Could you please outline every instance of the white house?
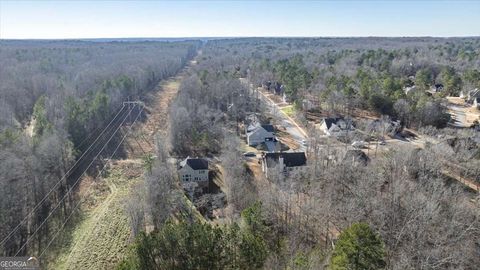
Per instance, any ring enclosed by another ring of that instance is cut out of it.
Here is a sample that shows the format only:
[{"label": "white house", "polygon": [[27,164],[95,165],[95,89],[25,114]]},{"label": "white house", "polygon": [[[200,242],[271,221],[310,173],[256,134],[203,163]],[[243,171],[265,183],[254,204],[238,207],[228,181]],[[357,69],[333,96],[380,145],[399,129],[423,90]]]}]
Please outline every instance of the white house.
[{"label": "white house", "polygon": [[269,141],[273,141],[275,140],[275,136],[274,129],[273,125],[263,125],[255,124],[247,127],[246,134],[247,140],[247,144],[250,146],[256,146],[265,142]]},{"label": "white house", "polygon": [[346,135],[346,133],[353,130],[353,126],[351,122],[351,121],[343,119],[344,118],[324,118],[320,124],[320,128],[326,135],[331,136],[342,136]]},{"label": "white house", "polygon": [[183,182],[189,182],[194,181],[200,184],[208,184],[209,177],[208,162],[207,160],[199,158],[192,158],[188,157],[179,163],[179,167],[178,171],[179,177]]},{"label": "white house", "polygon": [[282,173],[287,176],[289,172],[296,171],[303,169],[306,164],[306,156],[304,152],[276,152],[274,153],[265,153],[262,158],[262,170],[268,178],[276,172],[278,173]]}]

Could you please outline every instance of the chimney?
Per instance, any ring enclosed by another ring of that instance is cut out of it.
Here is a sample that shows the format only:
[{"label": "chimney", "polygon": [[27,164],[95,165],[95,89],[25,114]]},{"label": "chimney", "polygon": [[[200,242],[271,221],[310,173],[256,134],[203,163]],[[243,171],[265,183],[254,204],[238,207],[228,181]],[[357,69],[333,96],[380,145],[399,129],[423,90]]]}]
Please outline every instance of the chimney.
[{"label": "chimney", "polygon": [[279,167],[282,171],[284,168],[284,161],[283,156],[279,156]]}]

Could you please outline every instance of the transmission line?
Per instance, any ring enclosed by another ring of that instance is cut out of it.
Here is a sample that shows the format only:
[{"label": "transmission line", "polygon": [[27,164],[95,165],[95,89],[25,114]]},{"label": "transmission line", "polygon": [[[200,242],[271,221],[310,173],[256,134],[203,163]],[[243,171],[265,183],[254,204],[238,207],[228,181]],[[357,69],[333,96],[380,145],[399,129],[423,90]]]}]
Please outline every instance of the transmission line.
[{"label": "transmission line", "polygon": [[[56,238],[64,228],[73,214],[78,208],[82,202],[82,200],[79,200],[75,206],[74,207],[74,208],[63,223],[59,229],[53,236],[41,253],[40,253],[38,258],[41,258]],[[110,157],[109,160],[111,160],[125,139],[129,134],[131,131],[133,126],[143,111],[143,108],[142,108],[132,123],[129,127],[128,131],[126,133],[122,138],[120,142],[115,149],[113,153]],[[101,171],[97,174],[97,177],[103,173],[107,166],[103,166]]]},{"label": "transmission line", "polygon": [[105,132],[110,126],[122,111],[125,106],[122,106],[118,112],[115,116],[108,124],[105,128],[90,146],[82,154],[77,160],[70,168],[60,179],[60,180],[56,182],[54,186],[50,188],[50,189],[46,194],[34,207],[16,227],[0,242],[0,246],[2,246],[20,227],[28,218],[31,215],[39,208],[48,197],[55,189],[69,174],[73,169],[81,160],[91,148]]},{"label": "transmission line", "polygon": [[47,216],[42,222],[36,229],[34,232],[21,247],[18,251],[14,256],[17,256],[21,251],[30,241],[33,237],[52,215],[53,213],[67,197],[82,177],[98,157],[115,135],[126,120],[131,113],[135,106],[133,106],[125,117],[122,122],[115,131],[109,139],[103,146],[87,167],[77,179],[75,182],[67,192],[51,211],[49,213]]}]

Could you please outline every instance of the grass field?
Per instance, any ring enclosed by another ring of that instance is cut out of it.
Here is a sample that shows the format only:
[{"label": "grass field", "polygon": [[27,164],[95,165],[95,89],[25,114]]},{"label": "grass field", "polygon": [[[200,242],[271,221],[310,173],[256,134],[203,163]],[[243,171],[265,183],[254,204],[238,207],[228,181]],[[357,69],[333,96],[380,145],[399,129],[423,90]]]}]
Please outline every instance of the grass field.
[{"label": "grass field", "polygon": [[97,205],[93,210],[84,212],[84,217],[77,225],[73,231],[70,243],[75,243],[63,248],[64,252],[59,256],[54,264],[47,268],[52,269],[113,269],[126,253],[127,247],[130,242],[131,234],[127,216],[124,211],[123,202],[127,196],[130,185],[140,180],[128,174],[124,170],[131,169],[130,167],[121,166],[112,170],[107,178],[96,180],[104,182],[94,189],[98,191],[103,189],[100,185],[107,185],[109,189],[107,193],[102,192],[98,193],[92,192],[89,197],[92,202]]}]

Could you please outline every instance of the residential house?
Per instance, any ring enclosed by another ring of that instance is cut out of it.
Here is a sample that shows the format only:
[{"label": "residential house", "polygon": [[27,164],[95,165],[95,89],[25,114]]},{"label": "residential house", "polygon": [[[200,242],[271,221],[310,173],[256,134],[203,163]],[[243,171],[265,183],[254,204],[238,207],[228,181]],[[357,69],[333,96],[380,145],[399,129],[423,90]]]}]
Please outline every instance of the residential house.
[{"label": "residential house", "polygon": [[261,125],[257,123],[259,122],[255,122],[248,126],[246,131],[247,143],[250,146],[256,146],[265,142],[270,141],[275,141],[275,136],[274,129],[273,125],[268,124],[266,125]]},{"label": "residential house", "polygon": [[480,97],[476,97],[473,102],[473,106],[478,109],[480,109]]},{"label": "residential house", "polygon": [[351,121],[352,120],[347,120],[340,117],[338,118],[324,118],[320,124],[320,130],[324,132],[326,135],[331,136],[345,136],[349,131],[353,131],[353,125]]},{"label": "residential house", "polygon": [[190,182],[194,181],[203,186],[208,185],[209,176],[208,161],[204,159],[200,158],[193,158],[187,157],[186,159],[180,162],[178,170],[179,178],[184,182]]},{"label": "residential house", "polygon": [[370,133],[374,132],[378,134],[388,135],[393,137],[394,136],[398,133],[402,131],[403,127],[401,124],[401,121],[397,120],[398,121],[388,120],[381,120],[377,119],[372,121],[367,125],[365,131]]},{"label": "residential house", "polygon": [[277,95],[281,95],[283,93],[283,89],[284,89],[283,85],[277,82],[276,81],[273,85],[274,93]]},{"label": "residential house", "polygon": [[431,88],[431,92],[437,93],[443,91],[444,87],[443,84],[434,84]]},{"label": "residential house", "polygon": [[262,88],[265,90],[270,91],[272,83],[271,81],[267,81],[262,83]]},{"label": "residential house", "polygon": [[272,176],[276,173],[282,173],[286,175],[293,171],[297,171],[303,169],[306,164],[307,159],[306,158],[305,152],[276,152],[274,153],[265,153],[262,158],[262,171],[265,173],[266,177]]}]

